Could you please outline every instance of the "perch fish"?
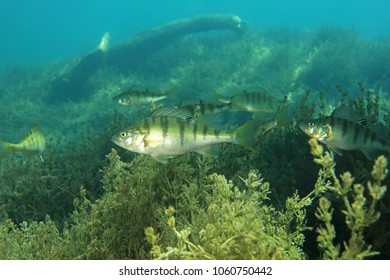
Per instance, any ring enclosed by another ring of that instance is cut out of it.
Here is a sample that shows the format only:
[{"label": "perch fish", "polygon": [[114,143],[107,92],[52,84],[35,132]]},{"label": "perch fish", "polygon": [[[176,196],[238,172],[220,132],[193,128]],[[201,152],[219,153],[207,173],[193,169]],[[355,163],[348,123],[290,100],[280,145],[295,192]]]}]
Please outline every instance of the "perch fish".
[{"label": "perch fish", "polygon": [[175,94],[173,90],[165,93],[161,93],[150,91],[147,89],[141,90],[143,89],[137,89],[131,88],[129,89],[114,97],[113,96],[113,101],[121,105],[125,106],[132,105],[132,106],[137,105],[145,105],[166,99],[175,99]]},{"label": "perch fish", "polygon": [[330,116],[320,118],[299,123],[299,126],[305,133],[314,138],[327,145],[329,149],[342,156],[342,150],[360,150],[369,159],[374,159],[381,154],[390,152],[390,143],[386,140],[377,132],[367,126],[366,120],[354,111],[346,107],[337,107]]},{"label": "perch fish", "polygon": [[46,141],[44,136],[39,130],[36,126],[33,126],[30,131],[30,135],[23,140],[19,143],[15,144],[7,142],[0,141],[0,148],[1,146],[0,154],[0,158],[4,158],[8,153],[13,152],[19,152],[25,155],[38,155],[43,163],[44,161],[42,155],[46,147]]},{"label": "perch fish", "polygon": [[254,92],[243,91],[237,94],[230,98],[219,96],[219,101],[226,103],[230,103],[233,110],[238,111],[245,111],[253,113],[275,113],[276,109],[276,99],[272,96],[265,90],[259,91],[252,91]]},{"label": "perch fish", "polygon": [[112,141],[119,146],[131,151],[143,154],[148,154],[158,161],[163,163],[167,163],[168,159],[176,155],[180,155],[189,152],[197,152],[204,155],[215,155],[215,149],[214,145],[228,142],[240,145],[249,149],[253,149],[257,130],[257,122],[253,120],[248,121],[233,130],[227,131],[220,131],[209,125],[184,115],[179,117],[174,108],[168,112],[165,110],[158,112],[134,125],[120,132],[112,137]]}]

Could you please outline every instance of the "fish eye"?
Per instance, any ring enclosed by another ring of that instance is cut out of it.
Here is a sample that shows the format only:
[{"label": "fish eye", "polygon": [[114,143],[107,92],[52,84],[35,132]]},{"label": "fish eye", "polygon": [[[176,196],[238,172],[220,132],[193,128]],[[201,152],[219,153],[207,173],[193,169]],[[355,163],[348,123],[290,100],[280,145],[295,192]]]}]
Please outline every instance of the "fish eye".
[{"label": "fish eye", "polygon": [[312,127],[316,125],[312,122],[309,122],[308,125],[310,127]]},{"label": "fish eye", "polygon": [[127,133],[125,132],[121,132],[120,135],[122,137],[126,137]]}]

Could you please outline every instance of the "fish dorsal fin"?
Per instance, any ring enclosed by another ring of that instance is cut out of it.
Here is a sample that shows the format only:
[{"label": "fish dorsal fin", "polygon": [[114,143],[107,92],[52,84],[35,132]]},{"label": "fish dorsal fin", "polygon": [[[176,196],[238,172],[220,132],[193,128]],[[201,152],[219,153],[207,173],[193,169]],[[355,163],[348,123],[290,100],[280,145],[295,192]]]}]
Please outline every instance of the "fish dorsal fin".
[{"label": "fish dorsal fin", "polygon": [[363,116],[362,118],[362,115],[355,111],[349,108],[344,106],[339,106],[341,107],[337,107],[332,113],[331,116],[334,117],[347,120],[359,125],[364,126],[368,125],[367,124],[367,122]]},{"label": "fish dorsal fin", "polygon": [[30,131],[30,135],[32,135],[38,132],[39,132],[39,130],[37,126],[35,125],[31,127]]},{"label": "fish dorsal fin", "polygon": [[192,114],[189,112],[185,110],[173,107],[166,107],[162,106],[164,107],[159,107],[154,110],[151,114],[151,117],[155,117],[159,116],[170,117],[180,118],[182,119],[189,120],[193,118]]}]

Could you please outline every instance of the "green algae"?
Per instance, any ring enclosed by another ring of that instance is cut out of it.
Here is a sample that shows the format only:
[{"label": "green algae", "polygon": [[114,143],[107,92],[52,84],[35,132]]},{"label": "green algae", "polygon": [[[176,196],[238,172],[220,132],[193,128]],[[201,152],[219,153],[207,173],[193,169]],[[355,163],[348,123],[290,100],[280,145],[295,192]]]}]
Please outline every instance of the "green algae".
[{"label": "green algae", "polygon": [[[139,156],[130,163],[122,162],[114,149],[107,157],[109,162],[103,170],[102,183],[106,194],[92,203],[87,197],[85,188],[81,188],[80,196],[74,202],[75,210],[71,216],[71,222],[60,232],[48,216],[44,222],[22,222],[18,227],[9,219],[1,224],[0,231],[1,246],[0,255],[3,259],[145,259],[153,258],[170,259],[303,259],[307,257],[303,249],[306,231],[312,230],[307,225],[306,211],[309,206],[316,202],[316,198],[331,190],[335,191],[341,199],[346,199],[347,193],[337,187],[338,181],[333,185],[329,182],[329,178],[337,179],[334,169],[335,164],[329,153],[323,154],[323,147],[313,143],[312,150],[316,162],[322,165],[314,189],[303,198],[296,192],[286,200],[284,209],[278,211],[269,199],[270,184],[264,181],[257,171],[251,170],[246,178],[241,178],[241,184],[236,186],[224,176],[213,173],[207,175],[213,164],[209,161],[200,161],[193,156],[177,158],[175,164],[161,165],[146,156]],[[378,220],[379,214],[376,209],[376,202],[380,200],[386,188],[380,184],[385,177],[386,163],[382,157],[374,166],[373,176],[375,181],[367,185],[374,200],[366,210],[365,206],[365,197],[361,190],[357,193],[355,184],[355,202],[345,205],[356,211],[351,214],[346,212],[346,224],[352,231],[351,238],[345,251],[355,253],[338,255],[333,243],[334,230],[328,231],[322,227],[317,228],[320,248],[327,251],[325,256],[335,258],[339,257],[352,259],[368,257],[375,253],[365,246],[363,229]],[[332,229],[330,203],[322,197],[317,212],[318,218],[326,224],[326,228]],[[344,174],[343,184],[351,184],[351,178]],[[366,218],[363,225],[359,226],[360,212]],[[362,244],[359,248],[352,244]],[[358,206],[356,201],[362,201]]]}]

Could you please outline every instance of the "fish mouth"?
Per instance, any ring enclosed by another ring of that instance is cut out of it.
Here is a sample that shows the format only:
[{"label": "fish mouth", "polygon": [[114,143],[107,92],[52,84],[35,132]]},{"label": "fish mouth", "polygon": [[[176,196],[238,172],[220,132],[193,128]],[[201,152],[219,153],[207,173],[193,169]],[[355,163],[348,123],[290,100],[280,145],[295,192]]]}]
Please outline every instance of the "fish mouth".
[{"label": "fish mouth", "polygon": [[303,131],[306,132],[306,127],[305,123],[301,122],[302,123],[298,123],[298,127]]},{"label": "fish mouth", "polygon": [[121,147],[125,146],[124,145],[123,139],[120,138],[116,136],[113,136],[111,139],[112,142]]},{"label": "fish mouth", "polygon": [[299,123],[298,126],[301,130],[303,132],[309,136],[311,137],[315,137],[313,132],[312,132],[310,128],[309,129],[305,123]]}]

